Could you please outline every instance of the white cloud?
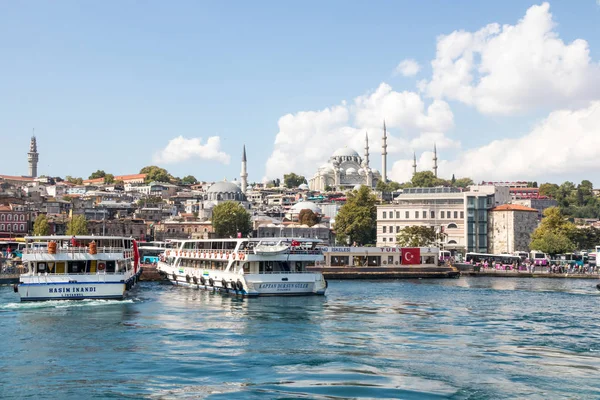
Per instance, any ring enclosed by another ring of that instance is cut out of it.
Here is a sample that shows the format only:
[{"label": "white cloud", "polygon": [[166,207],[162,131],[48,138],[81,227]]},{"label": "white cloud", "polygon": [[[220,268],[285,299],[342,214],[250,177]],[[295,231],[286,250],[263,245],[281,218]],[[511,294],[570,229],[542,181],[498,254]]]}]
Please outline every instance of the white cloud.
[{"label": "white cloud", "polygon": [[153,159],[155,163],[171,164],[185,161],[194,158],[204,160],[216,161],[225,164],[229,164],[231,157],[220,149],[220,138],[216,136],[209,137],[205,144],[202,144],[202,138],[186,138],[180,136],[170,140],[166,147],[154,155]]},{"label": "white cloud", "polygon": [[578,39],[566,45],[558,36],[548,2],[529,8],[524,17],[515,25],[490,24],[476,32],[456,31],[438,38],[436,58],[432,61],[433,75],[431,80],[421,82],[419,86],[426,94],[434,98],[454,99],[476,107],[480,112],[488,114],[514,114],[541,107],[584,105],[600,92],[600,65],[590,59],[588,44],[585,40]]},{"label": "white cloud", "polygon": [[484,146],[464,152],[457,160],[448,163],[443,169],[458,176],[467,176],[479,180],[538,179],[542,176],[547,177],[571,173],[594,175],[600,167],[600,159],[598,149],[600,149],[600,101],[595,101],[585,108],[574,110],[560,110],[552,112],[549,116],[535,126],[530,133],[520,138],[512,139],[495,140]]},{"label": "white cloud", "polygon": [[399,63],[394,72],[395,75],[400,74],[406,77],[410,77],[414,76],[419,72],[421,68],[419,64],[413,59],[405,59]]},{"label": "white cloud", "polygon": [[[364,152],[365,132],[369,133],[371,167],[379,169],[381,165],[381,149],[382,125],[384,118],[388,129],[388,168],[394,154],[412,154],[411,141],[415,140],[415,147],[426,147],[431,149],[433,142],[426,144],[426,136],[439,141],[441,148],[456,143],[444,137],[444,133],[454,126],[454,117],[447,103],[441,100],[435,100],[427,107],[418,94],[413,92],[396,92],[387,83],[382,83],[374,92],[356,97],[352,103],[348,104],[344,101],[339,105],[318,111],[306,111],[285,115],[278,120],[279,131],[276,137],[273,151],[266,163],[266,177],[271,178],[281,177],[284,173],[293,172],[312,177],[319,165],[325,163],[337,148],[347,146],[354,149],[362,156]],[[424,132],[425,138],[420,138]]]}]

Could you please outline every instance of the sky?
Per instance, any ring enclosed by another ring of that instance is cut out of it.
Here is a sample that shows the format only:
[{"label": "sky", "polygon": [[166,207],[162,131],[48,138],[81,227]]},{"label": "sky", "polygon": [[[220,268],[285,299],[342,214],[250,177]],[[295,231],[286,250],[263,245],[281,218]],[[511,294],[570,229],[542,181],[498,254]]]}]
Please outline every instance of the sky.
[{"label": "sky", "polygon": [[433,143],[438,148],[439,177],[469,177],[478,180],[555,182],[588,180],[600,184],[600,0],[538,2],[510,0],[500,2],[448,1],[272,1],[116,1],[86,2],[65,0],[60,2],[0,1],[0,175],[26,175],[29,141],[34,128],[38,143],[40,175],[87,177],[98,168],[115,175],[136,173],[146,165],[159,165],[175,176],[193,175],[200,181],[239,180],[242,145],[247,147],[249,182],[260,182],[294,172],[310,178],[338,147],[350,147],[363,154],[365,133],[369,136],[371,168],[381,170],[381,138],[384,119],[388,129],[388,178],[401,182],[410,179],[413,154],[417,157],[418,170],[431,169]]}]

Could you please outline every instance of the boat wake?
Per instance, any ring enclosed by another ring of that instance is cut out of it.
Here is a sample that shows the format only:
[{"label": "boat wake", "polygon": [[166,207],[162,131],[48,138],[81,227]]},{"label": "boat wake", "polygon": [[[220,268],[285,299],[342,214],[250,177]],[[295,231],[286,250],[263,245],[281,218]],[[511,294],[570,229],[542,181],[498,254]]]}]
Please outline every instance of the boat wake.
[{"label": "boat wake", "polygon": [[4,310],[11,309],[19,310],[22,309],[32,309],[55,308],[73,308],[86,307],[105,306],[127,304],[134,303],[134,299],[116,300],[109,300],[88,299],[84,300],[54,300],[34,302],[17,302],[0,305],[0,309]]}]

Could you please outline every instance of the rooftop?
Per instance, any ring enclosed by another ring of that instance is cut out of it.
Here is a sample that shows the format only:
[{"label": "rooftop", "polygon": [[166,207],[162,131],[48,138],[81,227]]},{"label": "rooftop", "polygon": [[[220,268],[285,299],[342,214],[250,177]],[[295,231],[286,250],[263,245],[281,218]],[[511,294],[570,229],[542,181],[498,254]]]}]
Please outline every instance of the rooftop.
[{"label": "rooftop", "polygon": [[493,208],[491,211],[517,211],[538,212],[538,210],[526,206],[515,204],[505,204]]}]

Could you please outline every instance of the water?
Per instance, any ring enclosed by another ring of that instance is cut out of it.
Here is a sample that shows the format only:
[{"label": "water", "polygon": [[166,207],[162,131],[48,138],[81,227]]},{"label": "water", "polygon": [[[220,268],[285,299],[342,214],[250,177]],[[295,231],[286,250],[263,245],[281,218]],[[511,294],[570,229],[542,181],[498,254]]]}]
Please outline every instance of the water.
[{"label": "water", "polygon": [[10,287],[0,287],[0,398],[48,398],[77,399],[86,398],[331,399],[353,398],[394,399],[520,399],[600,398],[600,323],[598,317],[599,293],[593,280],[483,278],[462,278],[457,280],[379,281],[365,282],[331,281],[327,297],[243,299],[155,283],[144,283],[131,299],[122,302],[86,301],[20,303]]}]

